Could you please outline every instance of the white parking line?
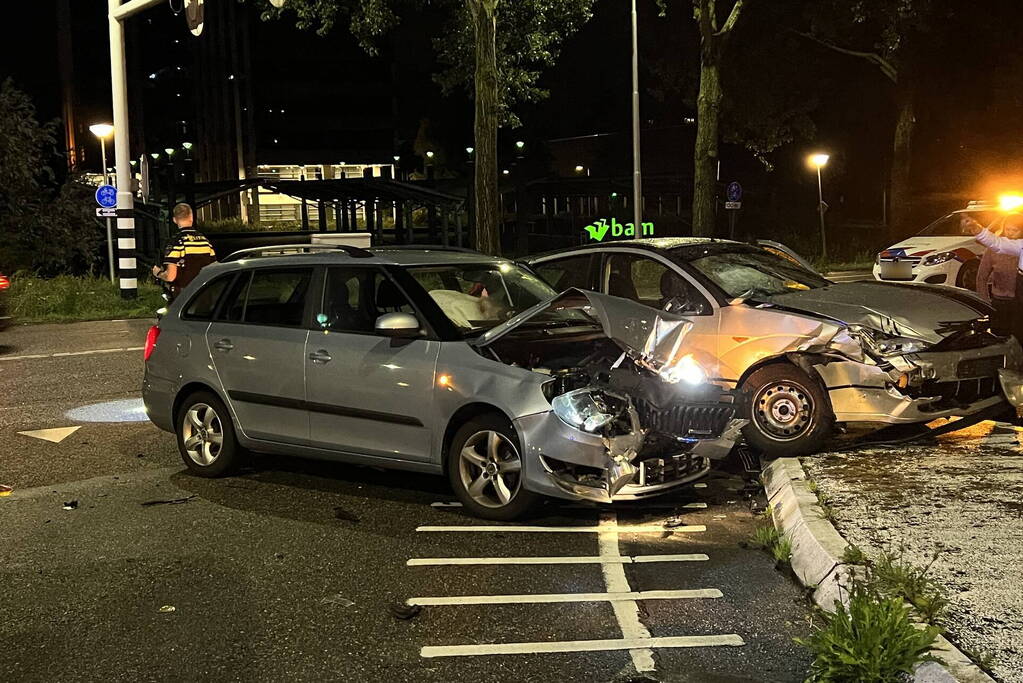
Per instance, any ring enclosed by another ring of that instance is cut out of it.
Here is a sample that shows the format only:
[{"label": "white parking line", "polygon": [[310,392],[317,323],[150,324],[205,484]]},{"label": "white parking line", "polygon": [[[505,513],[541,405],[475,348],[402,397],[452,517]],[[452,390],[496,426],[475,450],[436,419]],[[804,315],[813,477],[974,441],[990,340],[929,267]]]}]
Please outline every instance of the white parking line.
[{"label": "white parking line", "polygon": [[448,566],[471,565],[533,565],[617,563],[621,564],[642,563],[708,561],[708,556],[704,554],[664,554],[662,555],[625,556],[612,557],[590,556],[515,557],[497,557],[475,558],[471,557],[453,558],[412,558],[407,561],[407,566]]},{"label": "white parking line", "polygon": [[501,595],[479,595],[416,597],[410,598],[405,602],[410,605],[433,606],[513,604],[565,603],[586,602],[614,602],[646,600],[711,599],[723,597],[722,592],[716,589],[687,589],[683,590],[666,590],[590,593],[521,594]]},{"label": "white parking line", "polygon": [[621,650],[651,651],[652,648],[679,648],[717,646],[744,646],[744,641],[737,634],[727,635],[659,637],[649,637],[597,640],[531,642],[442,646],[429,646],[421,648],[421,656],[425,658],[452,656],[474,656],[582,652]]},{"label": "white parking line", "polygon": [[11,361],[37,359],[55,358],[75,356],[80,356],[126,352],[142,351],[145,347],[122,347],[116,348],[69,352],[62,352],[47,354],[38,354],[15,356],[0,356],[0,361]]},{"label": "white parking line", "polygon": [[[703,502],[692,502],[680,506],[668,504],[645,505],[644,509],[675,509],[679,508],[690,509],[707,509],[707,503]],[[438,501],[431,503],[431,507],[440,508],[461,508],[463,503],[457,502]],[[592,506],[575,504],[576,505],[565,505],[564,508],[573,509],[596,509]]]},{"label": "white parking line", "polygon": [[[416,532],[484,532],[488,533],[501,532],[554,533],[600,533],[600,526],[571,526],[557,527],[535,526],[488,526],[458,525],[456,526],[418,526]],[[666,527],[658,525],[632,525],[616,527],[619,533],[656,533],[671,532],[694,533],[707,531],[705,525],[691,525],[672,527]]]},{"label": "white parking line", "polygon": [[[613,602],[612,606],[624,640],[634,640],[651,639],[651,634],[640,619],[638,605],[634,600],[627,602]],[[620,528],[617,523],[617,516],[613,511],[602,512],[599,523],[600,532],[598,538],[599,552],[602,557],[612,558],[620,556],[619,535]],[[606,588],[610,592],[632,592],[623,565],[608,562],[601,565]],[[630,648],[629,654],[638,673],[655,672],[656,666],[653,657],[653,651],[647,647]]]}]

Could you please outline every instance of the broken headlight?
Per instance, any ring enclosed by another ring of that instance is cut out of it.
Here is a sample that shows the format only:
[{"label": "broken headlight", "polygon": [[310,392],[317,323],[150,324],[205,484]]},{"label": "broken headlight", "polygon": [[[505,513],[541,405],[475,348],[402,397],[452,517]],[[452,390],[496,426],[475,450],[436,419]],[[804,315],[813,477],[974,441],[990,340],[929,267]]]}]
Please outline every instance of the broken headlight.
[{"label": "broken headlight", "polygon": [[928,343],[914,338],[888,335],[873,329],[857,326],[850,326],[848,331],[859,338],[865,347],[876,355],[886,357],[923,352],[929,347]]},{"label": "broken headlight", "polygon": [[580,430],[592,433],[596,433],[619,417],[627,408],[626,402],[602,391],[587,388],[573,391],[555,397],[551,402],[554,413],[564,422]]}]

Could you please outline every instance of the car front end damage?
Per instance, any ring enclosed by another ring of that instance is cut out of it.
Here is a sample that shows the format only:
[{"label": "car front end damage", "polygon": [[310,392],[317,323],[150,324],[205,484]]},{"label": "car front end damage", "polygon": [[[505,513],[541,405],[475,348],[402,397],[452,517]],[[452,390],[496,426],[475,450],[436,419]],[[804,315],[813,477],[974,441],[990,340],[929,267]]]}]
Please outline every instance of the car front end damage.
[{"label": "car front end damage", "polygon": [[577,332],[525,332],[517,329],[544,309],[528,312],[486,335],[480,345],[493,359],[543,375],[542,392],[552,408],[513,419],[523,451],[528,488],[544,495],[606,503],[661,495],[706,475],[714,461],[728,456],[747,420],[738,419],[735,395],[707,382],[702,370],[684,349],[683,341],[692,324],[683,318],[654,311],[624,299],[578,290],[568,290],[545,305],[562,309],[577,309],[600,326]]},{"label": "car front end damage", "polygon": [[986,331],[986,321],[981,319],[961,325],[936,344],[909,337],[883,333],[876,328],[853,324],[841,329],[829,340],[820,340],[790,357],[796,364],[819,377],[827,391],[835,421],[892,424],[920,423],[942,418],[973,415],[1003,402],[1009,392],[1001,387],[1009,380],[999,378],[1006,370],[1017,374],[1023,366],[1023,350],[1014,338],[998,338]]}]

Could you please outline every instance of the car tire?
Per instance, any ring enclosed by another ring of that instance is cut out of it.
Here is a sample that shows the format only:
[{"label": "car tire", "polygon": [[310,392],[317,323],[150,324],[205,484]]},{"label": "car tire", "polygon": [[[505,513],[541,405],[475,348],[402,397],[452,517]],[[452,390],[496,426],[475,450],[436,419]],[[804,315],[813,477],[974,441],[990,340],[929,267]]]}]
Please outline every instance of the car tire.
[{"label": "car tire", "polygon": [[956,279],[956,286],[974,291],[976,290],[976,282],[979,269],[979,259],[973,259],[963,263],[958,272]]},{"label": "car tire", "polygon": [[759,450],[768,459],[784,456],[801,456],[817,452],[833,432],[834,418],[828,397],[820,384],[795,365],[780,363],[766,366],[755,371],[746,379],[742,386],[746,407],[746,417],[751,421],[742,429],[746,442]]},{"label": "car tire", "polygon": [[229,411],[222,401],[214,393],[202,391],[191,394],[182,402],[175,418],[175,429],[179,451],[184,463],[191,473],[203,477],[220,477],[236,469],[242,458],[241,448],[238,444]]},{"label": "car tire", "polygon": [[527,515],[540,504],[542,497],[523,488],[522,461],[518,439],[513,427],[505,417],[495,413],[489,413],[472,418],[459,429],[452,440],[446,463],[448,478],[457,498],[468,512],[477,517],[490,520],[511,521]]}]

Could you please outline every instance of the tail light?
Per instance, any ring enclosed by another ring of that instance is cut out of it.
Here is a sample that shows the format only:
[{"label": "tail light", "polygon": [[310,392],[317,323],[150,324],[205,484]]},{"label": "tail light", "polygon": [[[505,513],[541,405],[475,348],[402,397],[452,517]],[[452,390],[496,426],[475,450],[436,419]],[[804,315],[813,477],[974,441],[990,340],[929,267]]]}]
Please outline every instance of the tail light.
[{"label": "tail light", "polygon": [[6,276],[0,273],[0,291],[8,290],[10,286],[10,279]]},{"label": "tail light", "polygon": [[147,333],[144,349],[144,360],[148,361],[156,345],[160,332],[160,328],[156,325],[150,327]]}]

